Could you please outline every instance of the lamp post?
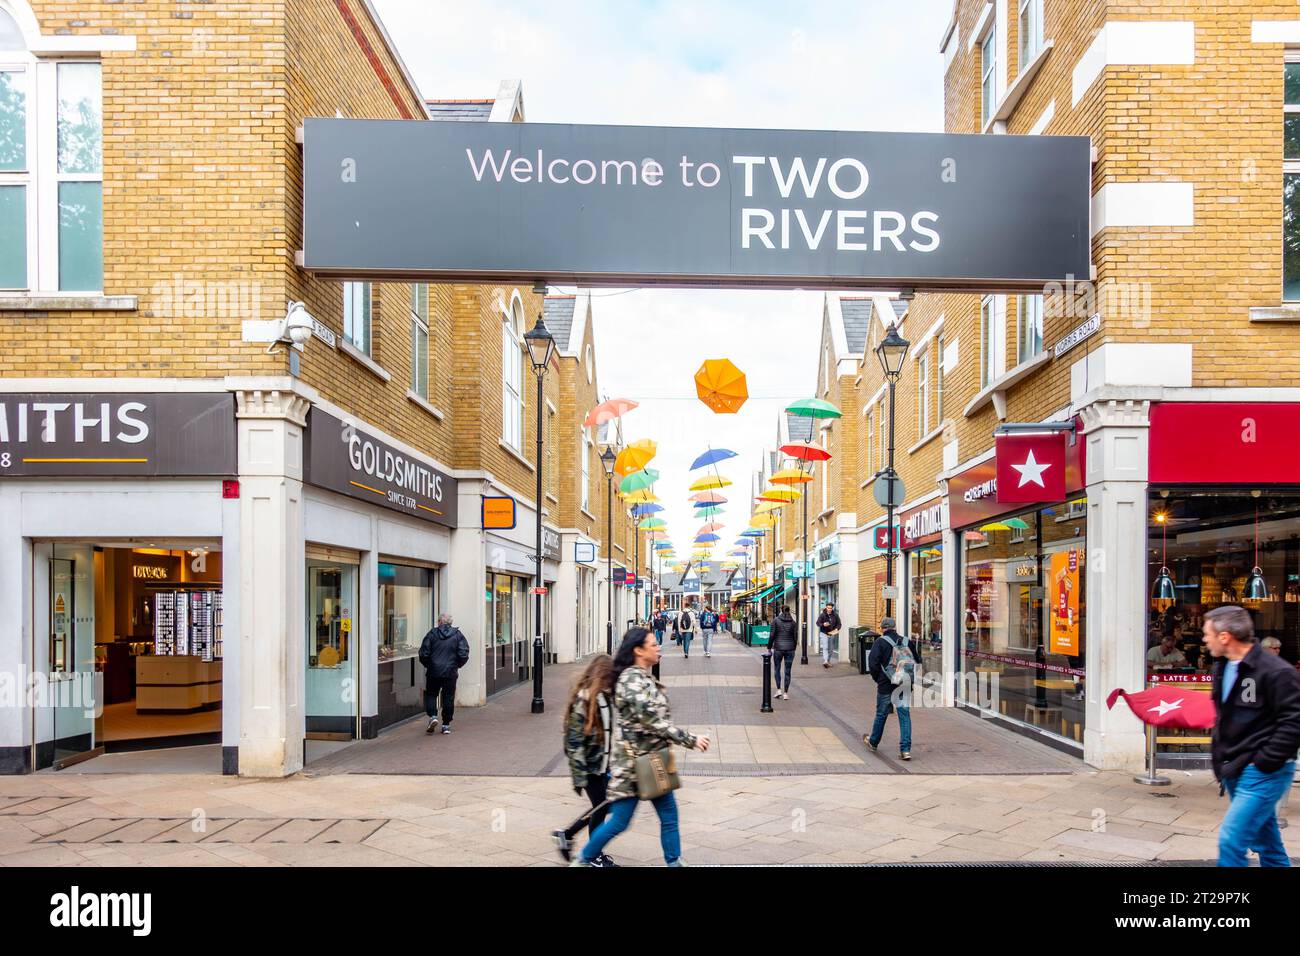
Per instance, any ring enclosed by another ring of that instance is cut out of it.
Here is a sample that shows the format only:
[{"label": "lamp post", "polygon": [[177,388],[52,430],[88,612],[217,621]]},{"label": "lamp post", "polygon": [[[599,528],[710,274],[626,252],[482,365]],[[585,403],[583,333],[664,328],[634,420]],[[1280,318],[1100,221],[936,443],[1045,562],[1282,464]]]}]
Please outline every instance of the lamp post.
[{"label": "lamp post", "polygon": [[[808,665],[808,631],[810,627],[810,611],[807,607],[808,594],[805,585],[810,563],[808,520],[808,508],[807,493],[802,496],[802,543],[803,565],[798,582],[798,604],[799,628],[801,636],[801,665]],[[802,461],[800,467],[802,471]]]},{"label": "lamp post", "polygon": [[[889,409],[888,457],[884,475],[887,488],[887,511],[886,586],[892,589],[894,582],[894,511],[896,506],[895,497],[895,481],[897,477],[894,467],[895,405],[895,387],[901,376],[902,368],[910,343],[900,335],[895,322],[891,324],[885,336],[875,349],[888,383]],[[893,617],[892,598],[885,598],[885,617]]]},{"label": "lamp post", "polygon": [[533,696],[531,712],[537,714],[544,713],[543,686],[543,638],[542,633],[543,575],[542,533],[543,481],[543,440],[542,421],[544,377],[555,347],[555,341],[539,313],[535,326],[523,335],[529,353],[537,383],[536,444],[536,539],[535,558],[536,564],[534,645],[533,650]]},{"label": "lamp post", "polygon": [[607,536],[606,541],[607,563],[607,654],[613,655],[612,639],[613,635],[613,598],[612,557],[613,540],[612,533],[612,477],[616,459],[616,455],[611,444],[607,444],[601,454],[600,459],[607,477]]}]

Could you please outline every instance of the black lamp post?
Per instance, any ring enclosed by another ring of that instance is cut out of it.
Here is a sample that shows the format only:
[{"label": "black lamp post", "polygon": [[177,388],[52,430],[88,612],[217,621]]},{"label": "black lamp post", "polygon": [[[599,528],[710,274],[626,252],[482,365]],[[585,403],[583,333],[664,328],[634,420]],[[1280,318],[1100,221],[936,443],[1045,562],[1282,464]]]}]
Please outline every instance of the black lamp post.
[{"label": "black lamp post", "polygon": [[536,563],[535,604],[535,631],[533,651],[533,696],[531,712],[537,714],[544,713],[543,686],[543,655],[542,612],[544,584],[543,576],[542,532],[543,482],[543,433],[542,429],[543,381],[555,347],[555,340],[544,324],[543,317],[539,315],[535,326],[522,336],[528,349],[537,384],[536,445],[536,540],[535,559]]},{"label": "black lamp post", "polygon": [[[885,336],[875,350],[888,383],[889,405],[888,459],[884,474],[887,484],[887,511],[886,586],[892,588],[894,584],[894,497],[896,474],[894,467],[895,401],[895,387],[901,376],[902,369],[910,343],[900,335],[896,323],[891,324]],[[892,598],[885,598],[885,617],[893,617]]]},{"label": "black lamp post", "polygon": [[607,444],[599,457],[607,477],[607,537],[606,541],[607,561],[607,654],[613,655],[612,639],[613,631],[613,598],[612,557],[613,540],[612,533],[612,477],[617,456],[611,444]]}]

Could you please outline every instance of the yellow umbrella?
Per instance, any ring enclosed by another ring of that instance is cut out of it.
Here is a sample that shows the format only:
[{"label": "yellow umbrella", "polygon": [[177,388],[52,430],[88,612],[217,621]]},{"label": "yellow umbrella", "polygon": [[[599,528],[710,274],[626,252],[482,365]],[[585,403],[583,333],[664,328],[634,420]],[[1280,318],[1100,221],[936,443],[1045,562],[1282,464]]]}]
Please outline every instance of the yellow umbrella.
[{"label": "yellow umbrella", "polygon": [[750,521],[750,525],[755,528],[771,528],[777,523],[777,516],[769,513],[758,513],[756,512]]},{"label": "yellow umbrella", "polygon": [[753,513],[757,515],[761,515],[786,506],[790,503],[787,502],[765,502],[758,505],[753,509]]},{"label": "yellow umbrella", "polygon": [[657,452],[657,444],[651,439],[642,439],[631,443],[619,452],[615,460],[614,475],[621,479],[629,474],[643,469],[655,456]]},{"label": "yellow umbrella", "polygon": [[809,473],[797,468],[791,468],[779,471],[770,478],[771,483],[775,484],[790,485],[801,484],[813,481],[813,476]]},{"label": "yellow umbrella", "polygon": [[758,500],[767,501],[792,502],[802,496],[802,492],[789,488],[769,488],[763,490]]},{"label": "yellow umbrella", "polygon": [[648,488],[620,495],[625,501],[634,504],[641,504],[658,502],[660,499]]},{"label": "yellow umbrella", "polygon": [[697,394],[701,401],[717,413],[736,413],[748,398],[747,384],[744,373],[728,359],[710,359],[705,361],[695,376]]},{"label": "yellow umbrella", "polygon": [[707,476],[696,480],[691,484],[688,490],[693,491],[702,491],[720,488],[733,484],[729,480],[718,476]]}]

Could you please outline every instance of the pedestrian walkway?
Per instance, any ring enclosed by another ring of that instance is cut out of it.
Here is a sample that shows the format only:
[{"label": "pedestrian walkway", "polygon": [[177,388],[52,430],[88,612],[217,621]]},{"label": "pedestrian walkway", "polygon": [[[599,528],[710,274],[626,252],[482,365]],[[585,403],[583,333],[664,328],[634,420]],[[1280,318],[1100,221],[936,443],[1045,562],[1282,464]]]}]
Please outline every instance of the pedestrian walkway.
[{"label": "pedestrian walkway", "polygon": [[[744,646],[728,634],[715,639],[712,657],[704,657],[702,641],[694,641],[689,659],[668,639],[664,644],[660,675],[671,701],[674,722],[696,734],[708,734],[715,745],[707,752],[683,751],[680,764],[685,775],[783,775],[817,773],[906,774],[1070,773],[1084,769],[1080,760],[951,708],[913,708],[913,761],[904,765],[897,760],[897,721],[891,717],[879,754],[870,754],[860,741],[874,717],[875,688],[871,680],[846,663],[824,670],[819,657],[810,653],[810,665],[795,665],[790,700],[773,700],[773,713],[762,714],[762,649]],[[545,714],[531,714],[532,684],[522,684],[496,696],[483,707],[458,709],[452,736],[426,735],[421,717],[308,764],[309,773],[473,774],[499,776],[539,776],[568,774],[561,748],[563,709],[582,664],[548,666],[545,675]]]}]

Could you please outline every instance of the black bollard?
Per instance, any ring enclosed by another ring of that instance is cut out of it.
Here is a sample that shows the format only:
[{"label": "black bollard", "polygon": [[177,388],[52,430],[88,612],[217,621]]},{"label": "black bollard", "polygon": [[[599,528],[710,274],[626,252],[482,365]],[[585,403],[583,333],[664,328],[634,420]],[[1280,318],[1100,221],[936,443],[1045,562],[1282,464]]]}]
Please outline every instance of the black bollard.
[{"label": "black bollard", "polygon": [[653,676],[657,682],[660,678],[660,661],[656,661],[652,669]]},{"label": "black bollard", "polygon": [[763,687],[761,713],[773,713],[771,690],[771,679],[772,655],[770,651],[766,651],[762,654],[763,666],[763,677],[762,681]]}]

